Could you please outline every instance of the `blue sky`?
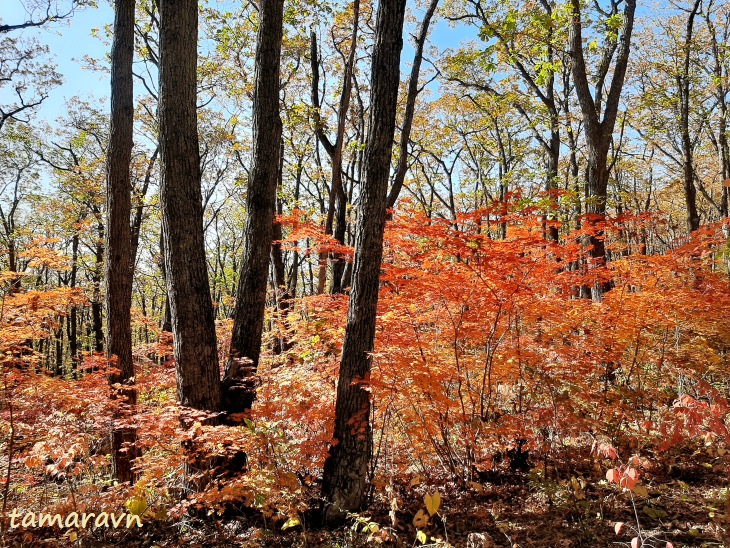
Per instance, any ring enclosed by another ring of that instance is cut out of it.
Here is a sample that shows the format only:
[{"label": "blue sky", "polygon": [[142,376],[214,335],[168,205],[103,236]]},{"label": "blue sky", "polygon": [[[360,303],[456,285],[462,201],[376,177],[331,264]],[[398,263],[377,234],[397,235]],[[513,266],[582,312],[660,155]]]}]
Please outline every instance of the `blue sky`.
[{"label": "blue sky", "polygon": [[[25,29],[22,35],[37,37],[40,42],[48,45],[59,73],[63,74],[64,84],[52,90],[49,97],[42,105],[39,112],[39,117],[52,122],[63,113],[66,101],[75,96],[86,98],[94,97],[101,100],[109,95],[109,80],[108,75],[82,68],[84,55],[100,57],[108,50],[99,38],[91,36],[92,28],[100,27],[113,21],[113,9],[103,0],[97,9],[80,9],[69,22],[58,23],[43,29]],[[28,19],[22,0],[2,0],[2,21],[7,24],[16,24]]]},{"label": "blue sky", "polygon": [[[38,112],[38,117],[52,123],[64,113],[66,101],[78,96],[84,99],[103,101],[109,96],[109,75],[84,68],[84,56],[88,55],[95,58],[101,58],[108,53],[109,45],[104,43],[102,39],[92,36],[92,29],[96,28],[103,29],[104,25],[113,24],[113,10],[106,1],[101,0],[96,9],[88,8],[77,11],[69,22],[58,23],[43,29],[28,29],[23,31],[23,35],[37,37],[40,42],[48,45],[59,73],[63,74],[64,84],[53,90]],[[457,47],[462,39],[472,39],[476,36],[473,28],[452,28],[444,21],[440,21],[433,27],[430,37],[431,44],[437,44],[440,48]],[[23,0],[2,0],[2,14],[0,18],[5,24],[15,24],[28,19]],[[410,72],[409,65],[412,59],[413,50],[407,39],[402,58],[404,77]]]}]

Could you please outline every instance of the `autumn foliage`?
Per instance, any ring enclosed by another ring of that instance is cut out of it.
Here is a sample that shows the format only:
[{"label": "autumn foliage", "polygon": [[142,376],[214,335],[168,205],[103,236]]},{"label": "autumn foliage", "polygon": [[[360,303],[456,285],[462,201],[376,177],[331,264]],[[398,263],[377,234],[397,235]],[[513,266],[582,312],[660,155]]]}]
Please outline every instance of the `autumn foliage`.
[{"label": "autumn foliage", "polygon": [[[555,243],[545,239],[546,219],[542,206],[515,196],[506,204],[446,220],[430,218],[417,211],[399,211],[387,227],[373,373],[369,385],[374,401],[375,450],[373,483],[377,495],[385,497],[390,485],[419,475],[436,484],[450,480],[466,487],[501,469],[542,466],[548,475],[564,461],[593,460],[596,482],[605,477],[628,490],[637,487],[637,470],[660,466],[663,452],[685,443],[725,448],[730,443],[727,358],[730,342],[730,288],[725,267],[727,244],[724,225],[712,225],[646,254],[665,232],[662,215],[625,215],[597,224],[587,222]],[[258,377],[258,398],[250,415],[238,426],[205,426],[205,417],[177,407],[170,339],[137,310],[134,314],[136,329],[149,329],[154,341],[136,348],[138,404],[131,420],[139,434],[138,482],[133,487],[111,486],[106,436],[115,412],[104,374],[110,365],[92,353],[83,355],[76,370],[54,375],[40,345],[73,303],[83,304],[84,294],[67,288],[10,292],[12,277],[4,275],[1,342],[3,410],[1,431],[5,474],[12,459],[3,500],[17,507],[90,508],[106,504],[131,507],[152,521],[203,509],[221,512],[240,504],[280,523],[299,519],[311,504],[331,436],[336,376],[347,307],[347,295],[318,295],[293,299],[286,308],[268,310],[265,353]],[[352,251],[324,236],[317,223],[300,212],[280,219],[289,249],[305,254],[334,253],[349,259]],[[590,264],[582,236],[592,230],[602,232],[612,259],[607,265]],[[610,279],[613,288],[598,302],[576,297],[579,287]],[[219,323],[220,348],[227,348],[230,321]],[[62,261],[52,262],[34,247],[45,268],[65,268]],[[274,338],[289,341],[284,352],[274,353]]]}]

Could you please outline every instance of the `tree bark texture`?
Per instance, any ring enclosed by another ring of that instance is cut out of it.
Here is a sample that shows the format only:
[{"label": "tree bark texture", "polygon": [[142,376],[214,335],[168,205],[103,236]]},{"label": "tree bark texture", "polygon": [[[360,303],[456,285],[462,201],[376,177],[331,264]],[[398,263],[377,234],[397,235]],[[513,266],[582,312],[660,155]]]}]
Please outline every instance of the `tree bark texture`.
[{"label": "tree bark texture", "polygon": [[105,249],[107,256],[105,273],[107,322],[106,327],[107,353],[110,358],[116,357],[116,368],[120,371],[110,375],[110,383],[126,382],[134,376],[132,357],[131,324],[130,313],[132,298],[131,237],[130,225],[131,197],[130,170],[133,141],[133,83],[132,69],[134,34],[134,0],[117,0],[114,27],[111,70],[111,128],[107,159],[107,224]]},{"label": "tree bark texture", "polygon": [[178,397],[183,406],[215,411],[220,410],[221,394],[213,304],[211,299],[204,244],[200,157],[197,128],[197,56],[198,6],[196,0],[160,0],[160,37],[159,104],[158,108],[161,169],[160,197],[167,291],[170,303],[176,365]]},{"label": "tree bark texture", "polygon": [[223,382],[226,410],[232,414],[250,409],[255,396],[255,388],[252,382],[260,357],[275,209],[282,126],[279,110],[280,62],[283,27],[283,0],[261,0],[259,7],[259,25],[255,63],[255,84],[253,104],[253,159],[247,195],[247,216],[243,239],[244,250],[237,291],[230,351]]},{"label": "tree bark texture", "polygon": [[[105,249],[107,254],[105,267],[106,291],[105,297],[107,317],[106,329],[107,355],[115,369],[109,376],[110,384],[132,385],[134,378],[134,367],[132,356],[131,312],[132,296],[131,231],[130,225],[131,205],[130,169],[133,140],[134,106],[133,99],[133,61],[135,0],[116,0],[113,41],[111,56],[111,127],[107,158],[107,224]],[[133,478],[132,463],[137,433],[134,429],[114,424],[111,435],[113,475],[121,482],[131,482]],[[111,397],[120,399],[120,403],[133,405],[136,399],[134,389],[127,387],[118,394],[114,388]]]},{"label": "tree bark texture", "polygon": [[372,427],[370,423],[370,400],[369,383],[374,343],[380,272],[383,249],[383,237],[386,218],[387,192],[390,172],[400,74],[399,70],[405,5],[405,0],[381,0],[378,7],[372,61],[370,127],[365,150],[365,179],[361,192],[356,233],[353,280],[341,360],[336,402],[334,439],[325,463],[323,480],[324,516],[326,521],[335,522],[344,518],[347,512],[360,510],[366,504],[368,470],[372,452]]}]

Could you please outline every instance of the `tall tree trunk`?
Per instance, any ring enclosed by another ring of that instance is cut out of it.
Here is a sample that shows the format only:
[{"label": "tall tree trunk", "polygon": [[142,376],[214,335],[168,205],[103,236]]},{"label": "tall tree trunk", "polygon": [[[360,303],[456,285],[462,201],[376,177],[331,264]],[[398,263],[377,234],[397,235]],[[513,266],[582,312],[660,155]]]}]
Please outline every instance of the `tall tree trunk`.
[{"label": "tall tree trunk", "polygon": [[[723,181],[730,179],[730,146],[728,142],[728,132],[727,125],[728,111],[727,104],[725,100],[725,93],[723,90],[722,95],[718,91],[718,96],[720,108],[719,122],[718,126],[721,170],[721,174]],[[729,209],[728,205],[730,188],[723,185],[721,203],[721,214],[724,218],[729,216]]]},{"label": "tall tree trunk", "polygon": [[355,251],[353,281],[341,360],[336,402],[334,440],[325,463],[322,489],[325,502],[325,519],[330,522],[342,520],[348,511],[357,511],[366,504],[368,470],[372,453],[372,426],[370,422],[370,388],[371,354],[373,350],[388,189],[400,75],[399,71],[406,0],[380,0],[377,15],[372,62],[370,128],[365,151],[365,180],[361,192]]},{"label": "tall tree trunk", "polygon": [[107,224],[105,249],[107,254],[105,277],[106,281],[106,300],[107,322],[106,326],[107,354],[112,359],[116,356],[116,372],[109,375],[110,383],[127,383],[134,375],[132,356],[131,327],[132,271],[130,262],[131,254],[131,233],[130,228],[131,198],[130,170],[133,141],[133,119],[134,115],[132,63],[133,57],[135,0],[116,0],[111,70],[111,127],[107,161]]},{"label": "tall tree trunk", "polygon": [[112,398],[119,400],[120,406],[111,434],[112,467],[115,478],[121,482],[133,482],[132,460],[136,457],[135,445],[137,440],[136,429],[119,425],[136,402],[136,392],[134,388],[134,367],[132,354],[131,312],[133,271],[131,250],[132,240],[130,223],[131,207],[131,193],[130,170],[133,139],[134,106],[133,99],[133,72],[135,0],[116,0],[113,41],[111,56],[111,120],[110,137],[107,156],[107,226],[105,247],[107,255],[105,276],[106,280],[106,322],[107,356],[116,370],[109,375],[109,385],[121,384],[123,389],[112,388]]},{"label": "tall tree trunk", "polygon": [[275,208],[282,126],[279,110],[280,62],[283,27],[283,0],[261,0],[259,7],[259,27],[257,39],[253,109],[253,159],[247,196],[247,216],[243,239],[244,251],[237,291],[230,351],[223,382],[226,410],[234,414],[250,408],[255,397],[255,389],[251,381],[259,362],[266,300],[269,264]]},{"label": "tall tree trunk", "polygon": [[221,408],[221,395],[215,326],[205,253],[201,188],[201,174],[197,125],[197,83],[198,5],[195,0],[160,0],[159,137],[161,165],[160,199],[162,214],[162,230],[164,243],[167,291],[170,303],[177,375],[178,396],[183,406],[215,411]]}]

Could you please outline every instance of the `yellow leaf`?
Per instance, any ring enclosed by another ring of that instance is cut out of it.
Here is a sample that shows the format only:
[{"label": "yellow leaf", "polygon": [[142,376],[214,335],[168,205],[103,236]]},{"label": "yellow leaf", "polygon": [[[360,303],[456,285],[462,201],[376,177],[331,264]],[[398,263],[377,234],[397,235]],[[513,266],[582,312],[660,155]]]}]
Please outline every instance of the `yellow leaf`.
[{"label": "yellow leaf", "polygon": [[422,531],[419,530],[417,533],[417,538],[420,543],[421,541],[421,544],[425,544],[427,542],[427,538],[426,534]]},{"label": "yellow leaf", "polygon": [[130,514],[138,516],[142,516],[148,508],[147,502],[144,498],[140,497],[132,497],[125,502],[125,507],[129,510]]},{"label": "yellow leaf", "polygon": [[283,525],[280,529],[284,530],[300,525],[300,521],[299,518],[295,517],[290,517]]},{"label": "yellow leaf", "polygon": [[424,500],[426,507],[430,515],[432,516],[437,513],[441,502],[440,495],[437,491],[433,495],[425,494]]}]

